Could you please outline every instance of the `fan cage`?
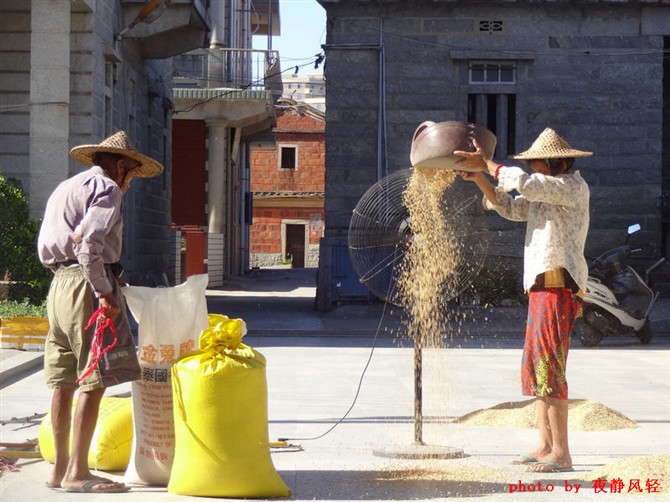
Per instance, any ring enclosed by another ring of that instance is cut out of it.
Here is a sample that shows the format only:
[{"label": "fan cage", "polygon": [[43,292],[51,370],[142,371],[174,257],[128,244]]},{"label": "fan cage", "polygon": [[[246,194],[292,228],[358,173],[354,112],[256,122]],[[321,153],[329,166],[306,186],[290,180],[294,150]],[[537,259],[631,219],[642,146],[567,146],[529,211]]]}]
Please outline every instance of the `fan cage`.
[{"label": "fan cage", "polygon": [[[406,254],[415,243],[410,212],[403,202],[403,196],[412,174],[412,169],[405,169],[390,174],[371,186],[359,201],[353,212],[349,227],[348,244],[351,261],[361,283],[379,298],[403,307],[399,287],[401,270]],[[441,207],[445,220],[460,252],[460,260],[453,274],[442,286],[442,300],[448,301],[463,293],[469,286],[481,269],[488,242],[480,196],[469,189],[470,183],[462,182],[458,179],[446,189],[441,200]]]}]

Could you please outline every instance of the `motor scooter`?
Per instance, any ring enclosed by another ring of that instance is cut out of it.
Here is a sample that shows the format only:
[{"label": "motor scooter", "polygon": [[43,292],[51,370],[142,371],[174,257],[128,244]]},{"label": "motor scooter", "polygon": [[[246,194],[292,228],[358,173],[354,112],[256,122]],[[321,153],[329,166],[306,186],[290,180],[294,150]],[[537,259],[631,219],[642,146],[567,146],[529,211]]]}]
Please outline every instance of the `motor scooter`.
[{"label": "motor scooter", "polygon": [[666,258],[661,258],[645,271],[645,280],[627,263],[632,254],[642,249],[633,249],[628,243],[630,236],[641,229],[639,223],[629,226],[625,244],[609,250],[593,260],[589,267],[589,275],[583,303],[583,315],[577,318],[573,331],[584,346],[592,347],[598,345],[604,336],[629,335],[637,337],[642,344],[650,343],[653,336],[649,321],[649,316],[658,297],[659,293],[652,290],[648,283],[649,274],[664,262]]}]

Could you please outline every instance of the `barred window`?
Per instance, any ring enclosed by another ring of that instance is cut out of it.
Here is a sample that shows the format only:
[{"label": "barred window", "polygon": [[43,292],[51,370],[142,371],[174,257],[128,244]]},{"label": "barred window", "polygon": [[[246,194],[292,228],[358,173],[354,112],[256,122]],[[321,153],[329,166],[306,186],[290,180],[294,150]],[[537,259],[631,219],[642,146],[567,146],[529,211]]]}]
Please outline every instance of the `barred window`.
[{"label": "barred window", "polygon": [[512,63],[471,62],[469,66],[469,80],[471,84],[516,84],[516,66]]},{"label": "barred window", "polygon": [[497,136],[496,152],[495,157],[504,157],[515,153],[516,149],[516,94],[512,93],[505,94],[493,93],[470,93],[467,104],[468,109],[467,122],[482,124]]}]

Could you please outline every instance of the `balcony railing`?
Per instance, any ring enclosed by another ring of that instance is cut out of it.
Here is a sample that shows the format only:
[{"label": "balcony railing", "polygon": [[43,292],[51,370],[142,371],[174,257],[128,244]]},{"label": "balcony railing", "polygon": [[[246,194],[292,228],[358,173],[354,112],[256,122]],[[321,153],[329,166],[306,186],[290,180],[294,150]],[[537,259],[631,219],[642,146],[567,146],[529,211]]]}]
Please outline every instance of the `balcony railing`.
[{"label": "balcony railing", "polygon": [[176,56],[174,60],[174,86],[179,87],[224,88],[259,90],[269,90],[278,98],[282,93],[282,85],[281,70],[278,51],[250,49],[237,49],[218,48],[214,49],[203,49]]}]

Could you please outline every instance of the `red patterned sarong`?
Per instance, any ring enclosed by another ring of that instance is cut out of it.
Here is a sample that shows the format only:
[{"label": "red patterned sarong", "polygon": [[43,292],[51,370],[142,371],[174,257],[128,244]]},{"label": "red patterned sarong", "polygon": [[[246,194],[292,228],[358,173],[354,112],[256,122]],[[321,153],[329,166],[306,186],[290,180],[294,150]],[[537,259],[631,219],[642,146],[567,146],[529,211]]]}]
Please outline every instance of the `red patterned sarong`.
[{"label": "red patterned sarong", "polygon": [[568,399],[568,387],[566,377],[566,368],[571,332],[583,302],[567,288],[547,288],[530,292],[527,325],[521,368],[522,394],[526,396],[545,396],[560,399]]}]

